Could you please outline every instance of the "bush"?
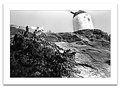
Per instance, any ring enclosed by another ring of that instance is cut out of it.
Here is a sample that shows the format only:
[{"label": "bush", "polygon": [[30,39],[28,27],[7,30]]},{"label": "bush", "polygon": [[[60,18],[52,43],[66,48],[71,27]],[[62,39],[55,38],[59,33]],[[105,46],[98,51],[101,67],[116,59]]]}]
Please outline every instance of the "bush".
[{"label": "bush", "polygon": [[97,39],[101,39],[102,38],[108,41],[110,41],[110,35],[108,35],[108,33],[101,31],[103,30],[97,29],[93,29],[95,30],[89,29],[86,29],[82,30],[76,31],[73,33],[80,35],[81,35],[89,39],[93,39],[91,38]]},{"label": "bush", "polygon": [[65,41],[71,43],[69,42],[81,41],[81,39],[75,35],[70,33],[58,33],[63,39]]},{"label": "bush", "polygon": [[[64,53],[60,53],[59,51],[60,51],[55,44],[51,43],[50,44],[47,40],[46,43],[43,39],[43,42],[40,38],[41,41],[33,40],[30,38],[26,38],[22,37],[23,39],[23,41],[20,47],[18,43],[16,46],[16,42],[14,45],[10,45],[10,77],[72,77],[74,72],[76,73],[79,72],[73,69],[76,65],[75,58],[74,59],[75,53],[69,52],[65,50]],[[16,39],[21,41],[21,37],[17,37],[19,39]],[[18,47],[20,48],[18,49],[14,49]],[[20,43],[22,42],[17,42]],[[14,39],[13,41],[15,41]]]}]

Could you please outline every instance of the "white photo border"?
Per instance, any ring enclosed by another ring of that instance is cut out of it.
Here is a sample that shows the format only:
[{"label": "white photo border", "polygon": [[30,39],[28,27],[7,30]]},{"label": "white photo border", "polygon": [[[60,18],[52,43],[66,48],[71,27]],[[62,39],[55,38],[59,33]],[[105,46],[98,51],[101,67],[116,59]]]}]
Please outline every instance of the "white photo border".
[{"label": "white photo border", "polygon": [[[3,34],[4,32],[3,37],[4,44],[3,47],[4,47],[3,54],[4,55],[3,62],[3,72],[4,70],[3,77],[3,84],[6,85],[117,85],[118,82],[117,65],[118,67],[117,63],[118,59],[117,54],[117,34],[118,31],[117,26],[117,5],[115,4],[81,4],[77,3],[79,4],[4,4],[3,9],[4,7],[4,20],[3,27],[4,25]],[[109,78],[74,78],[10,78],[10,10],[79,10],[81,8],[83,10],[111,10],[111,77]]]}]

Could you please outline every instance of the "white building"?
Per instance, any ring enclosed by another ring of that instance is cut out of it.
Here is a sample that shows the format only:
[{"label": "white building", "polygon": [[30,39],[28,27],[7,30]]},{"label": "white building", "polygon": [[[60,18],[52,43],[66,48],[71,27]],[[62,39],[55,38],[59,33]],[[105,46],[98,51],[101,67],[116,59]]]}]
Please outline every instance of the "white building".
[{"label": "white building", "polygon": [[84,29],[94,29],[93,24],[91,17],[87,12],[80,10],[77,12],[72,12],[70,13],[74,14],[73,19],[73,30],[76,31]]}]

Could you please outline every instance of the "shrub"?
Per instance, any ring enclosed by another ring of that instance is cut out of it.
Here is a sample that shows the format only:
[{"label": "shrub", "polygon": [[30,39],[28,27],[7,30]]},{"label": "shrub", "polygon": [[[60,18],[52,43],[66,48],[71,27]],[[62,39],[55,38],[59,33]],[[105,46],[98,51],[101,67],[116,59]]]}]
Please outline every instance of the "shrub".
[{"label": "shrub", "polygon": [[[75,58],[74,60],[75,53],[67,52],[65,49],[64,53],[60,53],[59,51],[60,51],[55,44],[49,43],[47,40],[45,45],[45,41],[43,41],[40,39],[42,41],[33,40],[30,38],[22,38],[24,39],[20,47],[18,43],[16,46],[16,42],[14,45],[11,45],[10,54],[10,77],[72,77],[74,72],[76,73],[79,72],[73,69],[76,65]],[[15,50],[16,47],[19,47],[19,49]],[[18,37],[18,41],[20,39],[21,37]]]}]

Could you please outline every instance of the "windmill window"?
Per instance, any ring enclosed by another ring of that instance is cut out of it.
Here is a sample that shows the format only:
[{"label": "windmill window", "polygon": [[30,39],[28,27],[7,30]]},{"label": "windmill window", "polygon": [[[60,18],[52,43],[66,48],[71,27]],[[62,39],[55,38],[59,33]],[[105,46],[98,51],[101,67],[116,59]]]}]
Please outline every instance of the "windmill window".
[{"label": "windmill window", "polygon": [[87,17],[88,21],[90,21],[89,17],[88,19]]}]

